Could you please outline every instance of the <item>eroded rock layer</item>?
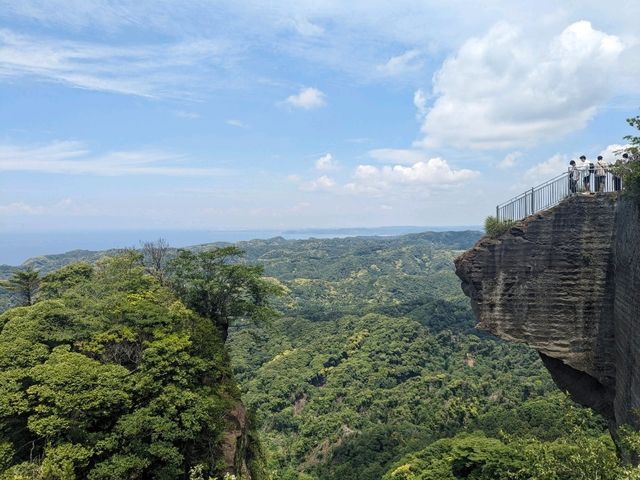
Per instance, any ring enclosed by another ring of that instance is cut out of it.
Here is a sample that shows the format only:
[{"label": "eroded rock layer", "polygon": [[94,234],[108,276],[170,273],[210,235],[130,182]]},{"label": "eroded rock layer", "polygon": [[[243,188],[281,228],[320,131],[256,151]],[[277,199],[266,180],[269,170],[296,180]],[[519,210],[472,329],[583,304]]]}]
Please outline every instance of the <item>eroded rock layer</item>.
[{"label": "eroded rock layer", "polygon": [[507,340],[526,343],[539,351],[544,363],[561,389],[568,390],[578,402],[591,407],[612,420],[614,424],[631,423],[639,425],[632,411],[640,405],[640,359],[640,220],[637,205],[610,195],[574,196],[554,208],[528,218],[497,238],[485,237],[456,260],[456,272],[461,279],[463,289],[470,298],[481,328]]}]

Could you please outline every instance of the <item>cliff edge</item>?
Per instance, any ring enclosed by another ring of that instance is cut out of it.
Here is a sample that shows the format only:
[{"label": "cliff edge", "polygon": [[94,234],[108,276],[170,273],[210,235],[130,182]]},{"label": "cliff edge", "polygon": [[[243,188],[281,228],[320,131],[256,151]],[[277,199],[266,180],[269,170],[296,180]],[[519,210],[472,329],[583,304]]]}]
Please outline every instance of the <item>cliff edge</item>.
[{"label": "cliff edge", "polygon": [[640,427],[640,420],[634,411],[640,406],[640,211],[634,202],[609,194],[591,196],[573,196],[556,207],[527,218],[499,237],[484,237],[471,249],[456,259],[456,273],[462,281],[462,288],[470,299],[481,329],[487,330],[503,339],[527,344],[537,350],[557,385],[570,393],[576,401],[597,411],[609,419],[614,427],[624,424]]}]

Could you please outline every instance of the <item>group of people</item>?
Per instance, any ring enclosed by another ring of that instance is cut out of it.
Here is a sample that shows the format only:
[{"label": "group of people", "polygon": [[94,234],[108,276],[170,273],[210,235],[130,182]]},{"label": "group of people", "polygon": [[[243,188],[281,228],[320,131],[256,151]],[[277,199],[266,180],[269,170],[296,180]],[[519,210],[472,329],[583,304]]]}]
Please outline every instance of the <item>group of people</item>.
[{"label": "group of people", "polygon": [[[569,173],[569,191],[574,194],[579,192],[588,193],[592,193],[608,191],[622,191],[622,180],[617,171],[611,169],[612,165],[606,162],[602,156],[598,156],[595,163],[587,161],[586,156],[582,155],[579,159],[578,163],[574,160],[570,160]],[[624,153],[621,158],[616,161],[614,165],[623,165],[629,161],[629,157],[628,153]],[[609,183],[612,178],[612,184]]]}]

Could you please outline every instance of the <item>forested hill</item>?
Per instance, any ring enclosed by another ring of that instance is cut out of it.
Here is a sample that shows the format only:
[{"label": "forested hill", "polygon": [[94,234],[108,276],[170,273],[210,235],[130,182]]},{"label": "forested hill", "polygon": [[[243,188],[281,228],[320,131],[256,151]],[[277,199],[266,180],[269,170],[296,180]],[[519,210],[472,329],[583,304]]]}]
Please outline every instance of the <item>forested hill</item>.
[{"label": "forested hill", "polygon": [[[309,272],[302,273],[313,279],[313,269],[323,269],[324,260],[331,258],[344,257],[344,264],[336,267],[335,276],[349,269],[349,257],[375,256],[387,251],[389,247],[404,246],[409,249],[424,246],[431,248],[444,247],[462,251],[471,247],[480,236],[479,232],[471,231],[459,232],[426,232],[399,236],[379,237],[352,237],[329,239],[287,240],[281,237],[264,240],[256,240],[237,242],[237,246],[246,252],[247,261],[257,262],[265,266],[267,274],[282,279],[293,278],[299,274],[296,268],[308,268]],[[0,279],[7,278],[16,270],[23,267],[32,267],[44,274],[74,262],[84,261],[92,263],[102,257],[118,253],[122,249],[112,249],[104,251],[74,250],[65,253],[33,257],[24,262],[22,266],[0,265]],[[211,248],[232,245],[226,242],[217,242],[208,244],[196,245],[188,248],[197,251]],[[7,308],[9,301],[8,295],[0,290],[0,311]],[[384,267],[384,256],[379,259],[380,267]]]},{"label": "forested hill", "polygon": [[[604,480],[618,479],[619,467],[604,421],[577,407],[558,392],[535,352],[523,346],[508,344],[475,330],[473,317],[453,270],[453,259],[479,239],[480,232],[429,232],[395,237],[357,237],[337,239],[286,240],[281,238],[240,242],[236,245],[247,252],[243,262],[262,266],[269,281],[284,288],[286,294],[273,302],[282,315],[264,325],[240,320],[231,325],[227,342],[232,366],[245,405],[253,410],[271,478],[279,480],[388,480],[452,480],[469,477],[478,480],[551,478],[564,480],[600,478]],[[76,260],[95,261],[102,253],[79,251],[29,260],[44,273]],[[192,246],[192,251],[205,252],[222,244]]]},{"label": "forested hill", "polygon": [[[615,469],[615,448],[605,432],[605,422],[572,405],[556,389],[534,350],[507,344],[475,330],[473,316],[453,271],[453,259],[477,240],[478,232],[408,235],[391,238],[354,238],[325,240],[253,242],[247,250],[250,259],[264,265],[266,274],[277,277],[290,291],[279,303],[284,316],[265,328],[245,324],[236,326],[229,338],[233,366],[246,404],[255,410],[274,480],[377,480],[384,476],[396,480],[475,478],[479,480],[543,478],[588,478]],[[571,476],[580,471],[587,476]]]}]

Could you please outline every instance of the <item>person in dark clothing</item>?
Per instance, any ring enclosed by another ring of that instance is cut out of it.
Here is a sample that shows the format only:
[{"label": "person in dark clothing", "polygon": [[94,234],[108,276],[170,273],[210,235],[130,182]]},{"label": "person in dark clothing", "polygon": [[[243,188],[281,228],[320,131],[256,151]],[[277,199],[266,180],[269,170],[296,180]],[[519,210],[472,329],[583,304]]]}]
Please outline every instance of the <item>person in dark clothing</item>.
[{"label": "person in dark clothing", "polygon": [[614,191],[618,192],[622,190],[622,179],[620,175],[620,171],[623,167],[629,160],[627,153],[624,153],[621,159],[618,159],[615,163],[616,170],[614,176],[613,175]]},{"label": "person in dark clothing", "polygon": [[571,194],[577,193],[577,188],[578,180],[580,175],[580,171],[578,169],[574,160],[571,160],[569,170],[569,190]]}]

